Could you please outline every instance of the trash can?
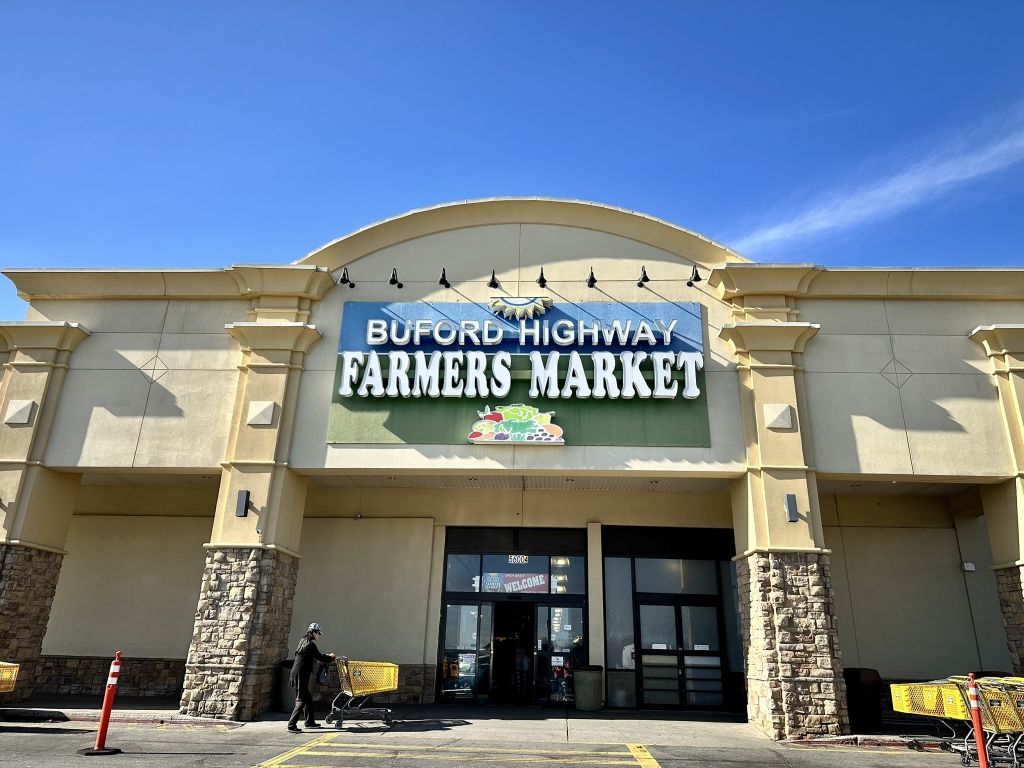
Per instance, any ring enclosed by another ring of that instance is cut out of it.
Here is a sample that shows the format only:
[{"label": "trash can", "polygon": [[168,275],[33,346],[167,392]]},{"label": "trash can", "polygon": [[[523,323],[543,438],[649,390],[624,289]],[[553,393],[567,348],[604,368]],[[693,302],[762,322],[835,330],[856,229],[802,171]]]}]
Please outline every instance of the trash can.
[{"label": "trash can", "polygon": [[290,714],[293,711],[296,697],[296,692],[291,686],[289,680],[294,661],[290,659],[281,662],[279,666],[278,683],[278,711]]},{"label": "trash can", "polygon": [[575,698],[575,709],[582,711],[597,711],[602,708],[603,690],[603,667],[599,665],[583,665],[576,668],[573,674]]},{"label": "trash can", "polygon": [[881,678],[878,670],[867,668],[844,668],[844,676],[847,692],[847,699],[851,731],[855,734],[878,732],[881,727]]}]

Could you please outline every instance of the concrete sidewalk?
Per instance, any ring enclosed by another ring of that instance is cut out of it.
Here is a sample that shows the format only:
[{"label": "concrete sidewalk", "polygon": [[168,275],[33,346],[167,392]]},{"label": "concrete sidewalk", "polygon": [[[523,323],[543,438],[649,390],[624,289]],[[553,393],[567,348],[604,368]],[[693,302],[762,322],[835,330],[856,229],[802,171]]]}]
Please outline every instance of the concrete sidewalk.
[{"label": "concrete sidewalk", "polygon": [[[609,710],[582,712],[567,708],[415,705],[393,705],[395,724],[391,729],[371,718],[345,720],[344,731],[369,737],[435,738],[446,735],[461,739],[493,741],[589,743],[636,742],[682,747],[722,744],[762,749],[773,743],[739,716],[658,711]],[[121,697],[116,700],[111,722],[126,723],[184,725],[230,729],[245,727],[250,733],[270,735],[284,731],[287,717],[284,713],[268,712],[253,722],[243,723],[220,719],[191,717],[179,713],[177,699],[164,699]],[[0,708],[0,722],[98,722],[100,715],[100,698],[92,696],[64,696],[30,700],[21,705]],[[893,735],[834,738],[801,742],[829,746],[867,746],[906,749],[907,738]],[[330,703],[319,701],[316,712],[325,732],[334,728],[323,721]]]}]

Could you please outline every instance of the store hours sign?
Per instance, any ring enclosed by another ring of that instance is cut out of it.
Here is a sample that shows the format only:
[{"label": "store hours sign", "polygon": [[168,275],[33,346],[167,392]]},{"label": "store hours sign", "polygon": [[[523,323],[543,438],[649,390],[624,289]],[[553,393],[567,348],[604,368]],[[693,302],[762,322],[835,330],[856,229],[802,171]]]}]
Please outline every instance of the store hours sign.
[{"label": "store hours sign", "polygon": [[[554,302],[548,297],[494,297],[488,302],[345,302],[328,442],[478,442],[510,440],[563,443],[584,444],[671,444],[702,445],[707,443],[706,406],[702,392],[704,356],[701,305],[691,302],[618,303],[614,302]],[[699,402],[697,409],[668,411],[655,403]],[[445,435],[427,435],[428,423]],[[672,426],[687,428],[671,437]],[[646,435],[629,437],[637,428]],[[456,420],[454,429],[443,426]]]}]

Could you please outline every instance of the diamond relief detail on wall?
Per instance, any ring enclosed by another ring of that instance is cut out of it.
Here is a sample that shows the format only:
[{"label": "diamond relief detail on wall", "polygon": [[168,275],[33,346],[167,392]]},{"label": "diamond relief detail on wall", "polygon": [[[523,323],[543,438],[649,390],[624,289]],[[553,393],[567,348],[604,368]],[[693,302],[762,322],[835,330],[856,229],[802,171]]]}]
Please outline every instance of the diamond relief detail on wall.
[{"label": "diamond relief detail on wall", "polygon": [[141,365],[139,371],[148,381],[152,383],[157,381],[169,370],[167,365],[161,359],[158,354],[154,356]]},{"label": "diamond relief detail on wall", "polygon": [[898,389],[901,389],[914,374],[906,365],[892,357],[889,362],[880,370],[880,374],[890,383]]}]

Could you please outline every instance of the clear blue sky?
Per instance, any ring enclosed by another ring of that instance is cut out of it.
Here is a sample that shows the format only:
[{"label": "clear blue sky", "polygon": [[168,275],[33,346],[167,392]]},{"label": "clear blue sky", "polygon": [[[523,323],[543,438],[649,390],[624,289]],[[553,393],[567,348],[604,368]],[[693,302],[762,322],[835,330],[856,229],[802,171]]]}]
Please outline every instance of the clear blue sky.
[{"label": "clear blue sky", "polygon": [[[650,213],[722,241],[758,261],[811,261],[827,265],[1024,265],[1024,2],[579,2],[246,2],[0,0],[0,265],[11,267],[218,267],[239,262],[288,262],[357,227],[419,206],[485,196],[540,195],[594,200]],[[0,287],[0,318],[19,319],[24,308],[5,279]]]}]

